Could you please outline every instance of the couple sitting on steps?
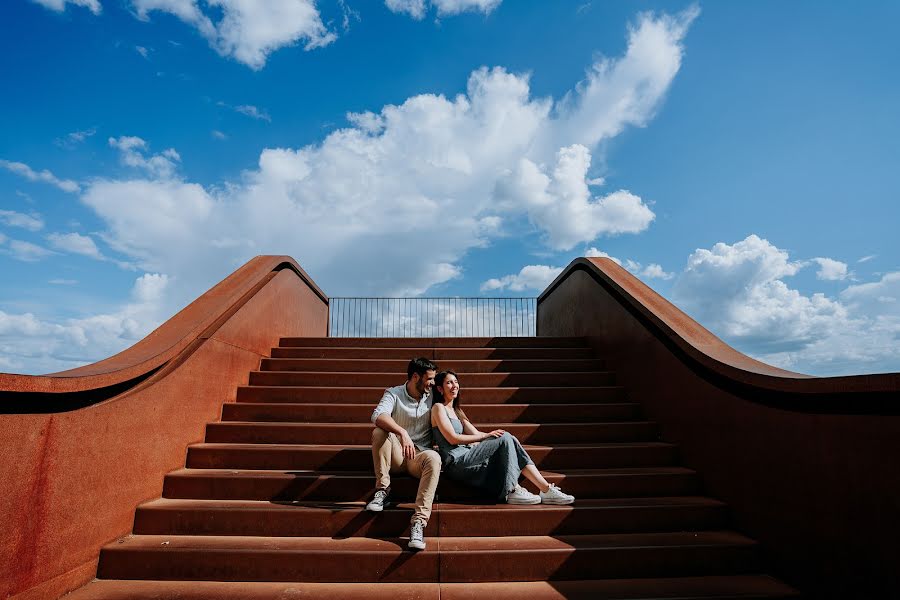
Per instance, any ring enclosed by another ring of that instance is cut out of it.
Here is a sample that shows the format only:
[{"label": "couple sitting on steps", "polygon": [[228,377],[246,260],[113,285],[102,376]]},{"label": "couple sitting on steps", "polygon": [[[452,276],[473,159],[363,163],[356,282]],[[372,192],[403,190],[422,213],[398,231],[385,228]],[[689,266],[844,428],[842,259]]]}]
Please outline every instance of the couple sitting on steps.
[{"label": "couple sitting on steps", "polygon": [[[575,499],[546,481],[517,439],[502,429],[482,433],[471,424],[460,405],[460,384],[454,371],[437,372],[437,366],[426,358],[417,358],[409,362],[407,383],[387,389],[372,415],[372,421],[376,426],[372,435],[372,447],[376,484],[375,497],[366,506],[368,511],[382,512],[390,491],[390,473],[407,473],[420,480],[415,503],[415,511],[411,520],[409,548],[424,549],[425,545],[423,532],[429,518],[442,464],[445,474],[450,478],[481,489],[499,500],[512,504],[571,504]],[[521,474],[539,488],[541,494],[532,494],[517,483]],[[433,443],[437,445],[437,452],[432,449]]]}]

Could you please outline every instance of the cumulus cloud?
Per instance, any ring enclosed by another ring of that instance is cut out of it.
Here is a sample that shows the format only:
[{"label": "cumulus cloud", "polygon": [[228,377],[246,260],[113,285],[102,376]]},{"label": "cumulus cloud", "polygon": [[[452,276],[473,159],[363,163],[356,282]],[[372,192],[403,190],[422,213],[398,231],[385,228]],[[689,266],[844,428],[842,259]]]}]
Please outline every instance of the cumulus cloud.
[{"label": "cumulus cloud", "polygon": [[99,0],[33,0],[31,1],[51,10],[58,12],[63,12],[65,9],[67,4],[88,8],[93,14],[97,15],[101,13],[102,9]]},{"label": "cumulus cloud", "polygon": [[171,148],[166,150],[159,154],[147,156],[148,144],[142,138],[131,136],[123,136],[116,138],[110,137],[108,141],[110,146],[119,150],[121,162],[128,166],[142,169],[152,176],[166,179],[172,177],[181,159],[177,151]]},{"label": "cumulus cloud", "polygon": [[[176,161],[170,158],[162,168],[150,169],[146,143],[141,138],[118,138],[110,142],[122,151],[123,160],[155,176],[130,180],[94,179],[81,198],[107,224],[102,239],[114,249],[133,258],[143,270],[176,274],[180,282],[197,282],[193,294],[256,253],[287,253],[296,257],[330,293],[398,294],[406,290],[421,291],[457,275],[459,259],[470,249],[488,244],[501,228],[526,216],[554,249],[592,240],[597,236],[643,231],[654,215],[637,195],[621,189],[596,199],[589,191],[591,153],[600,143],[630,124],[645,124],[673,78],[684,50],[680,42],[693,11],[674,17],[643,14],[629,31],[628,51],[620,59],[600,59],[562,101],[531,97],[528,77],[498,68],[481,68],[471,73],[465,93],[452,97],[424,93],[378,110],[348,115],[348,125],[327,135],[321,142],[298,148],[265,148],[260,154],[257,168],[244,172],[239,180],[210,188],[170,177]],[[597,86],[610,85],[615,91],[598,95]],[[411,252],[409,244],[423,243],[423,252]]]},{"label": "cumulus cloud", "polygon": [[[151,12],[157,11],[170,13],[197,29],[220,55],[230,57],[256,70],[261,69],[265,64],[269,55],[280,48],[303,42],[306,50],[325,46],[336,40],[336,35],[325,26],[313,0],[269,0],[263,3],[252,0],[206,0],[207,11],[202,10],[199,0],[132,0],[139,19],[148,19]],[[216,15],[222,15],[218,20],[214,20]]]},{"label": "cumulus cloud", "polygon": [[900,274],[888,274],[879,282],[848,287],[837,299],[819,293],[804,295],[783,280],[794,275],[808,263],[790,259],[789,253],[754,235],[734,244],[718,243],[710,249],[698,249],[688,259],[687,265],[673,286],[673,301],[702,324],[739,349],[771,364],[807,372],[836,374],[859,372],[861,364],[869,371],[897,370],[900,366],[897,341],[900,334],[900,312],[894,307],[895,299],[900,297]]},{"label": "cumulus cloud", "polygon": [[64,191],[72,193],[76,193],[80,190],[80,186],[75,182],[71,180],[60,179],[48,170],[36,171],[26,164],[21,162],[16,162],[0,159],[0,166],[31,181],[49,183]]},{"label": "cumulus cloud", "polygon": [[[84,318],[54,320],[37,318],[33,313],[11,314],[0,310],[0,355],[3,359],[5,369],[15,372],[44,373],[69,369],[102,359],[117,352],[143,338],[161,322],[171,314],[166,307],[165,297],[171,281],[165,274],[147,273],[135,280],[129,301],[112,311]],[[53,280],[56,285],[70,285],[77,282],[69,280]]]},{"label": "cumulus cloud", "polygon": [[264,110],[262,110],[255,106],[251,105],[239,105],[234,107],[234,110],[238,112],[254,119],[268,121],[266,122],[271,122],[271,116]]},{"label": "cumulus cloud", "polygon": [[848,264],[828,258],[819,257],[811,260],[819,265],[819,269],[816,274],[816,277],[821,280],[834,281],[842,280],[848,278]]},{"label": "cumulus cloud", "polygon": [[500,278],[493,278],[486,281],[480,287],[482,292],[509,290],[517,292],[528,290],[535,290],[540,291],[546,288],[561,272],[562,268],[543,265],[527,265],[516,274],[507,275]]},{"label": "cumulus cloud", "polygon": [[41,216],[36,213],[26,214],[15,211],[5,210],[0,210],[0,223],[13,227],[19,227],[31,231],[38,231],[42,229],[45,224]]},{"label": "cumulus cloud", "polygon": [[501,4],[502,0],[431,0],[427,2],[423,0],[385,0],[385,4],[391,12],[406,14],[417,20],[423,19],[427,11],[428,5],[434,6],[439,17],[456,15],[465,12],[480,12],[486,15],[490,13]]},{"label": "cumulus cloud", "polygon": [[47,236],[51,246],[58,250],[71,253],[82,255],[99,260],[104,260],[105,258],[100,251],[91,237],[72,232],[67,234],[53,233]]}]

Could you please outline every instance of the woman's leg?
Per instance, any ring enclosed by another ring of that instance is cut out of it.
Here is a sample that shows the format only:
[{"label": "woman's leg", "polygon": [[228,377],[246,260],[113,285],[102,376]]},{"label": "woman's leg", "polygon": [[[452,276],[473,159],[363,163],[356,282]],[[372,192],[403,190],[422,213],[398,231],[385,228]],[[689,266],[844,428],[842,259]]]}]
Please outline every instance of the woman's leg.
[{"label": "woman's leg", "polygon": [[536,485],[541,492],[546,492],[550,489],[550,485],[538,470],[534,464],[529,464],[522,470],[522,474],[530,481]]}]

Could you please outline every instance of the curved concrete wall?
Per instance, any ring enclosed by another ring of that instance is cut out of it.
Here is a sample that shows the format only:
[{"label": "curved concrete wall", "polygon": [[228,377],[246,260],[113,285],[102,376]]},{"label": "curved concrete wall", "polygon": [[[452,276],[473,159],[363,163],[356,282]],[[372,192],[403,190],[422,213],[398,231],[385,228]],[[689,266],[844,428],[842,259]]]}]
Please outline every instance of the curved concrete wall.
[{"label": "curved concrete wall", "polygon": [[760,541],[776,574],[816,598],[893,597],[900,589],[900,471],[900,374],[815,378],[777,369],[738,353],[609,259],[576,259],[538,299],[538,336],[585,336],[600,355],[608,356],[632,399],[641,403],[648,417],[659,422],[662,439],[680,444],[684,464],[699,471],[709,494],[730,503],[735,526]]},{"label": "curved concrete wall", "polygon": [[[266,256],[253,259],[133,347],[109,359],[72,371],[41,377],[0,374],[0,436],[2,458],[0,473],[4,486],[0,504],[0,598],[40,599],[55,598],[93,579],[100,547],[130,532],[137,504],[161,495],[164,474],[184,465],[186,445],[203,440],[205,423],[219,419],[222,403],[233,401],[236,390],[282,336],[327,336],[328,299],[290,257]],[[104,399],[105,395],[124,387],[125,391]]]}]

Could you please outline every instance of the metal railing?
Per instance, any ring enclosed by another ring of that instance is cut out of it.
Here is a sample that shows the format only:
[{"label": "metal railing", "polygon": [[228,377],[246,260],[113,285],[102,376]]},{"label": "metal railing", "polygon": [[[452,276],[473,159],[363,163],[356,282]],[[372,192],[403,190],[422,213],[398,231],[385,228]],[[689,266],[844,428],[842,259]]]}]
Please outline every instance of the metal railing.
[{"label": "metal railing", "polygon": [[536,298],[397,298],[331,297],[329,303],[329,337],[516,337],[536,335]]}]

